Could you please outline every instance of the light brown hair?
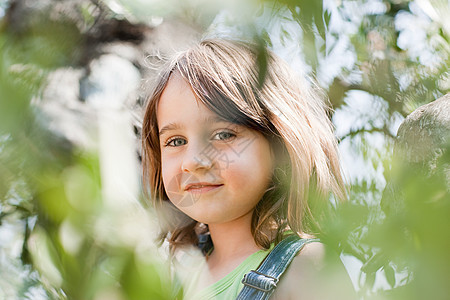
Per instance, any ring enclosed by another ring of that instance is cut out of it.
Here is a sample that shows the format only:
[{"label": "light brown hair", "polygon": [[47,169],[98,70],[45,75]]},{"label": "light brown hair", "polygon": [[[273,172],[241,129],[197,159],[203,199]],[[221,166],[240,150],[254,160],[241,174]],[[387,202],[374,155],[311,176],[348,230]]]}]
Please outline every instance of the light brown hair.
[{"label": "light brown hair", "polygon": [[[156,111],[158,103],[172,73],[177,72],[188,82],[197,98],[211,110],[221,117],[231,122],[246,126],[265,134],[277,155],[277,164],[273,176],[272,184],[254,209],[252,223],[252,231],[256,244],[267,249],[271,243],[280,240],[284,230],[289,229],[297,233],[316,234],[319,230],[318,216],[314,212],[319,212],[321,207],[328,204],[330,195],[334,195],[335,199],[344,199],[346,194],[339,163],[336,139],[333,134],[332,125],[327,115],[327,108],[318,89],[309,85],[283,61],[271,52],[248,42],[215,39],[202,41],[197,45],[175,56],[160,72],[156,86],[148,100],[142,128],[143,170],[143,179],[152,200],[163,221],[162,238],[168,238],[172,250],[181,245],[196,244],[199,228],[207,232],[207,226],[202,226],[177,209],[170,202],[165,191],[161,173],[161,156]],[[267,234],[268,229],[274,230],[275,234]]]}]

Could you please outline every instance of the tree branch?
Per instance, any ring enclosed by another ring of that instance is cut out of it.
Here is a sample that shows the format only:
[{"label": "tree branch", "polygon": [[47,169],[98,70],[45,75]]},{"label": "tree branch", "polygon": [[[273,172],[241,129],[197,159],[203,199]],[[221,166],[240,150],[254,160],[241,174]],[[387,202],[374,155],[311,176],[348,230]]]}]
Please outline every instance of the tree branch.
[{"label": "tree branch", "polygon": [[394,139],[397,137],[396,136],[392,134],[386,126],[385,126],[381,128],[370,128],[372,129],[361,128],[354,130],[352,130],[346,134],[340,137],[339,136],[339,141],[341,141],[349,137],[353,137],[360,134],[365,133],[373,133],[378,132],[382,133],[386,136],[390,137],[390,138]]}]

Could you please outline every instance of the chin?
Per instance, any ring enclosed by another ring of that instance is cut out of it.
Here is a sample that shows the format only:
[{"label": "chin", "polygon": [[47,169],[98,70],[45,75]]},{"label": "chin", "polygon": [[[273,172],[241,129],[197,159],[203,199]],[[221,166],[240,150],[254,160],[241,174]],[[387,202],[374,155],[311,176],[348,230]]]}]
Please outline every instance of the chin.
[{"label": "chin", "polygon": [[201,216],[191,216],[191,218],[192,218],[198,222],[206,224],[216,224],[229,222],[230,220],[229,218],[225,218],[222,216],[217,216],[211,215],[207,216],[203,215]]}]

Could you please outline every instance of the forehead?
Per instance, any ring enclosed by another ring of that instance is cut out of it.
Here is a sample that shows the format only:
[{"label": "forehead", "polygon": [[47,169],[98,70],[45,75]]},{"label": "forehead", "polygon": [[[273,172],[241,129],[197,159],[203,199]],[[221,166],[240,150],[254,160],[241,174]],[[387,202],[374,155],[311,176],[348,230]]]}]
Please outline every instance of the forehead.
[{"label": "forehead", "polygon": [[191,87],[187,81],[179,72],[175,71],[170,75],[166,85],[161,95],[160,103],[163,99],[171,97],[176,94],[180,94],[182,96],[190,96],[191,92],[193,94],[192,88]]},{"label": "forehead", "polygon": [[179,73],[175,72],[170,77],[167,84],[162,93],[157,106],[157,115],[158,127],[164,126],[166,123],[194,121],[199,118],[212,118],[218,116],[210,110],[197,98],[189,84]]}]

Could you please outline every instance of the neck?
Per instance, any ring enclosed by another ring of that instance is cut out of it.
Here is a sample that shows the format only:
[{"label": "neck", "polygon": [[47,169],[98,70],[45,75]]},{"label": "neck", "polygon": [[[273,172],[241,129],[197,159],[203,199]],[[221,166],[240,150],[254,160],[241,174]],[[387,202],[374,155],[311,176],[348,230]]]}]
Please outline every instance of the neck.
[{"label": "neck", "polygon": [[236,260],[242,260],[251,254],[261,249],[255,243],[251,230],[252,211],[247,214],[237,219],[230,222],[219,224],[208,224],[209,229],[214,246],[214,250],[209,259],[212,264],[219,264],[222,262]]}]

